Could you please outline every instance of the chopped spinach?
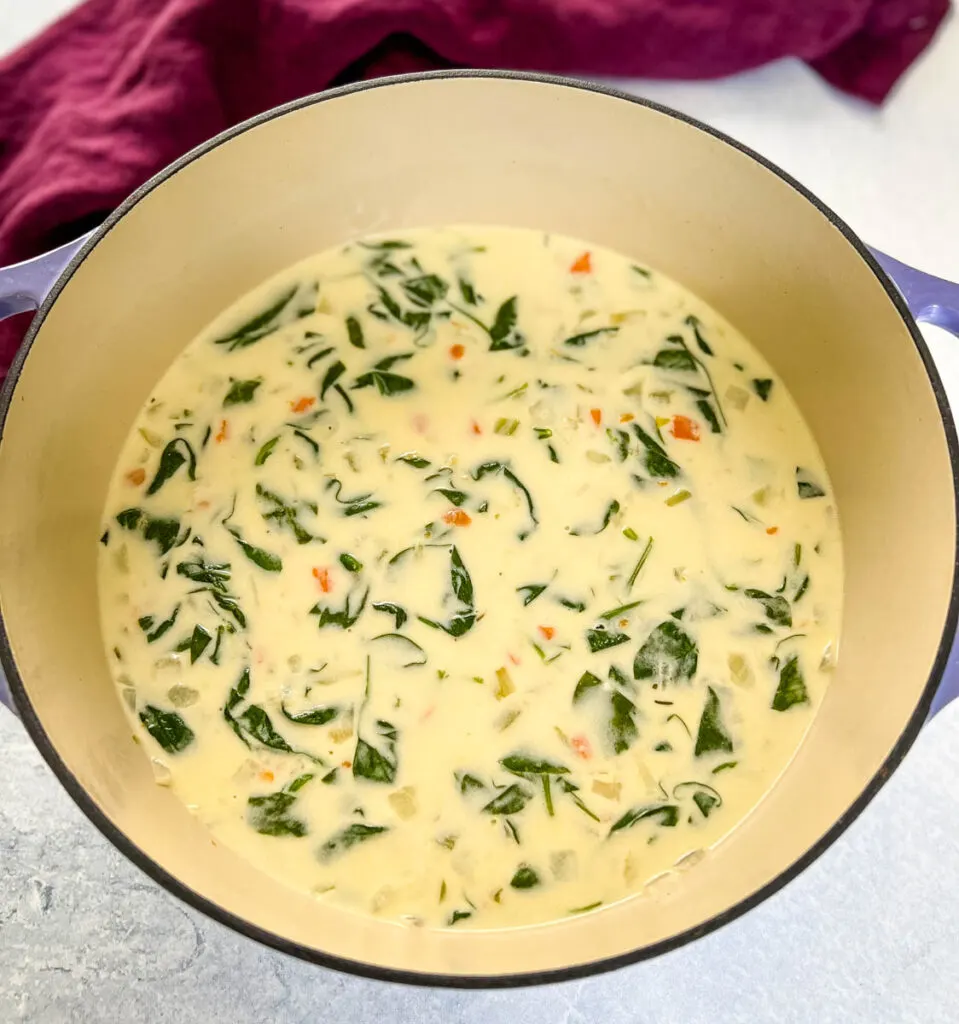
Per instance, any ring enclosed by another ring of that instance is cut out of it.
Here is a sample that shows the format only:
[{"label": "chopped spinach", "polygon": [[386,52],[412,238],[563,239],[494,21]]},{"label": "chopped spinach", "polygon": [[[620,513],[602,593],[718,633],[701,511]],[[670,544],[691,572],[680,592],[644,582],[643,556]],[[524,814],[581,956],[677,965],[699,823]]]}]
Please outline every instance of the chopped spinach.
[{"label": "chopped spinach", "polygon": [[532,525],[530,529],[520,532],[518,536],[520,540],[525,540],[531,531],[539,524],[532,497],[528,489],[516,475],[507,463],[497,461],[491,461],[478,465],[471,473],[472,479],[478,481],[489,475],[501,475],[521,491],[525,499],[530,520]]},{"label": "chopped spinach", "polygon": [[354,823],[336,833],[321,846],[318,852],[318,856],[321,861],[327,861],[360,843],[388,831],[386,826],[369,825],[362,823]]},{"label": "chopped spinach", "polygon": [[539,876],[535,870],[527,864],[523,864],[518,867],[511,880],[510,884],[513,889],[524,890],[538,886],[540,882]]},{"label": "chopped spinach", "polygon": [[473,627],[476,621],[476,615],[472,580],[455,545],[450,545],[450,572],[452,596],[459,602],[460,606],[444,624],[419,615],[419,620],[425,624],[442,630],[455,638],[464,635]]},{"label": "chopped spinach", "polygon": [[[218,345],[225,345],[230,352],[250,345],[279,329],[290,313],[293,319],[309,315],[315,311],[317,288],[315,284],[301,288],[298,283],[284,292],[274,303],[229,334],[216,339],[214,343]],[[302,289],[302,295],[297,302],[293,301]]]},{"label": "chopped spinach", "polygon": [[572,702],[576,704],[585,698],[591,690],[602,685],[602,680],[591,672],[585,671],[582,675],[577,683],[573,693]]},{"label": "chopped spinach", "polygon": [[559,775],[568,774],[569,769],[563,766],[517,753],[513,753],[500,760],[500,765],[512,774],[523,776],[532,775]]},{"label": "chopped spinach", "polygon": [[753,588],[748,588],[743,591],[745,596],[761,603],[765,610],[766,617],[775,625],[787,627],[792,627],[792,618],[789,602],[779,594],[771,595],[763,591]]},{"label": "chopped spinach", "polygon": [[608,629],[605,625],[601,624],[594,627],[587,629],[585,634],[588,647],[591,653],[612,648],[624,643],[629,642],[630,638],[627,634]]},{"label": "chopped spinach", "polygon": [[527,606],[539,597],[547,588],[548,584],[531,584],[521,586],[516,589],[517,593],[523,593],[523,605]]},{"label": "chopped spinach", "polygon": [[275,447],[280,440],[280,436],[276,435],[264,443],[259,450],[254,461],[254,466],[262,466],[272,454]]},{"label": "chopped spinach", "polygon": [[397,731],[391,723],[378,719],[376,725],[382,747],[382,751],[359,736],[353,758],[352,771],[354,778],[364,778],[374,782],[391,783],[395,780],[398,763],[396,752]]},{"label": "chopped spinach", "polygon": [[340,711],[339,706],[331,706],[317,707],[306,711],[293,713],[286,709],[285,704],[281,704],[281,711],[284,717],[293,723],[310,726],[321,726],[336,718]]},{"label": "chopped spinach", "polygon": [[707,687],[707,697],[700,721],[694,751],[694,756],[698,757],[717,751],[732,753],[734,749],[733,742],[722,720],[720,700],[715,690],[711,687]]},{"label": "chopped spinach", "polygon": [[282,561],[280,557],[254,545],[245,542],[236,530],[229,530],[247,558],[259,567],[270,572],[282,572]]},{"label": "chopped spinach", "polygon": [[354,316],[348,316],[345,321],[349,343],[354,347],[361,349],[365,348],[364,334],[360,323]]},{"label": "chopped spinach", "polygon": [[611,715],[609,723],[609,733],[612,743],[614,753],[619,754],[629,749],[638,737],[638,730],[634,718],[636,710],[635,705],[624,695],[615,689],[611,695]]},{"label": "chopped spinach", "polygon": [[188,478],[192,481],[196,481],[196,456],[192,447],[184,437],[178,437],[167,443],[161,454],[156,473],[146,492],[149,496],[155,494],[183,465],[187,465]]},{"label": "chopped spinach", "polygon": [[635,433],[645,449],[644,463],[647,470],[652,477],[663,479],[673,478],[679,475],[680,468],[667,454],[664,448],[652,437],[641,428],[638,423],[633,422],[632,426]]},{"label": "chopped spinach", "polygon": [[583,347],[586,343],[604,335],[611,334],[615,334],[619,331],[619,327],[614,326],[591,330],[568,337],[564,340],[563,344],[568,346],[579,347]]},{"label": "chopped spinach", "polygon": [[679,809],[677,805],[666,803],[659,803],[637,807],[628,811],[613,824],[609,831],[609,835],[622,830],[630,828],[641,820],[659,819],[657,823],[663,827],[675,827],[679,819]]},{"label": "chopped spinach", "polygon": [[351,628],[356,622],[364,610],[369,593],[368,587],[362,592],[358,606],[354,606],[355,590],[349,593],[342,608],[336,611],[317,602],[308,614],[314,614],[318,616],[318,628],[324,628],[328,626],[335,626],[345,629]]},{"label": "chopped spinach", "polygon": [[[301,838],[307,835],[309,831],[307,823],[289,813],[297,799],[294,792],[280,791],[269,795],[248,798],[247,821],[254,830],[260,834],[274,837],[289,836]],[[300,780],[294,780],[289,789],[291,789]],[[300,776],[308,780],[313,776]]]},{"label": "chopped spinach", "polygon": [[822,487],[810,477],[808,471],[800,467],[796,467],[797,492],[800,499],[810,499],[823,497],[827,494]]},{"label": "chopped spinach", "polygon": [[637,653],[634,660],[633,673],[635,679],[654,679],[664,684],[693,679],[698,666],[698,647],[689,635],[674,621],[667,620],[655,627]]},{"label": "chopped spinach", "polygon": [[238,404],[250,403],[253,399],[256,391],[263,382],[261,378],[246,380],[234,380],[223,401],[223,406],[227,407]]},{"label": "chopped spinach", "polygon": [[336,477],[331,477],[326,484],[326,490],[337,489],[334,497],[337,502],[345,507],[342,514],[346,517],[350,517],[358,515],[363,515],[382,506],[381,502],[372,499],[372,493],[364,494],[345,499],[341,497],[343,485]]},{"label": "chopped spinach", "polygon": [[180,604],[177,604],[168,618],[156,624],[153,616],[143,616],[138,619],[138,624],[140,628],[146,635],[147,642],[151,644],[155,642],[168,632],[172,628],[176,621],[180,610]]},{"label": "chopped spinach", "polygon": [[512,784],[502,791],[481,809],[487,813],[500,816],[518,813],[523,810],[532,796],[529,790],[519,784]]},{"label": "chopped spinach", "polygon": [[139,714],[140,720],[150,734],[163,749],[172,754],[181,752],[192,742],[195,737],[193,732],[180,715],[175,712],[163,710],[147,704]]},{"label": "chopped spinach", "polygon": [[784,711],[797,704],[807,703],[809,699],[802,672],[799,665],[798,655],[793,655],[781,666],[779,683],[771,705],[773,710]]},{"label": "chopped spinach", "polygon": [[373,602],[372,606],[375,610],[385,612],[394,616],[394,629],[400,630],[408,618],[408,613],[401,607],[395,603],[387,602]]},{"label": "chopped spinach", "polygon": [[[293,532],[298,544],[305,544],[315,540],[323,541],[324,539],[313,535],[301,525],[298,518],[299,513],[295,505],[288,503],[276,494],[257,483],[256,488],[256,495],[270,506],[270,510],[262,514],[262,518],[268,521],[272,520],[281,526],[285,526]],[[315,515],[318,507],[313,503],[304,503],[303,507]]]},{"label": "chopped spinach", "polygon": [[773,380],[766,378],[754,378],[751,382],[754,390],[758,397],[764,402],[768,401],[769,396],[773,385]]}]

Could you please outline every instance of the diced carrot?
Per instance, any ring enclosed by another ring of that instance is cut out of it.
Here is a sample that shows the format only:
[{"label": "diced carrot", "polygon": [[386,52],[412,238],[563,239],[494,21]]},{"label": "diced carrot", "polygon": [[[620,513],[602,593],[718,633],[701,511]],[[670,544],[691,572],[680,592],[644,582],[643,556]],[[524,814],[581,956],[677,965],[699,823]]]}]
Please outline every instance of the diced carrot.
[{"label": "diced carrot", "polygon": [[265,771],[260,772],[260,777],[263,781],[270,782],[274,781],[274,772],[267,770],[263,770]]},{"label": "diced carrot", "polygon": [[591,745],[587,737],[582,734],[574,735],[570,740],[570,744],[575,752],[583,759],[589,759],[592,755]]},{"label": "diced carrot", "polygon": [[314,405],[316,400],[314,397],[308,396],[304,396],[293,402],[290,403],[291,409],[294,413],[301,413],[306,411]]},{"label": "diced carrot", "polygon": [[228,423],[225,418],[221,423],[219,431],[216,435],[215,441],[220,444],[228,438]]},{"label": "diced carrot", "polygon": [[508,653],[508,658],[513,665],[518,665],[521,663],[519,658],[512,653]]},{"label": "diced carrot", "polygon": [[634,414],[630,413],[623,413],[619,419],[620,423],[626,423],[631,421],[635,419]]},{"label": "diced carrot", "polygon": [[771,526],[766,529],[766,533],[769,535],[774,535],[778,533],[779,528],[776,526]]},{"label": "diced carrot", "polygon": [[145,481],[146,471],[141,467],[128,472],[125,476],[126,480],[132,485],[137,486],[141,485]]},{"label": "diced carrot", "polygon": [[539,631],[546,640],[552,640],[556,631],[554,627],[541,625],[537,627]]},{"label": "diced carrot", "polygon": [[600,409],[596,408],[592,408],[590,411],[590,416],[594,424],[598,426],[601,424],[602,417],[602,413]]},{"label": "diced carrot", "polygon": [[681,415],[674,415],[672,419],[671,433],[675,438],[684,440],[697,441],[700,439],[700,431],[698,423],[688,417]]},{"label": "diced carrot", "polygon": [[349,760],[345,760],[341,763],[341,767],[348,769],[352,767],[352,762]]},{"label": "diced carrot", "polygon": [[482,435],[482,429],[476,420],[471,420],[471,430],[474,435]]},{"label": "diced carrot", "polygon": [[465,353],[465,347],[461,344],[457,343],[450,346],[449,353],[452,359],[457,360],[462,359]]},{"label": "diced carrot", "polygon": [[591,255],[588,251],[581,254],[570,267],[570,273],[590,273],[592,269],[591,264]]},{"label": "diced carrot", "polygon": [[329,570],[326,568],[313,567],[312,574],[317,580],[322,592],[327,593],[331,592],[332,588],[332,582],[330,578]]},{"label": "diced carrot", "polygon": [[457,508],[444,513],[443,521],[449,525],[465,527],[470,525],[472,521],[468,513],[461,509]]}]

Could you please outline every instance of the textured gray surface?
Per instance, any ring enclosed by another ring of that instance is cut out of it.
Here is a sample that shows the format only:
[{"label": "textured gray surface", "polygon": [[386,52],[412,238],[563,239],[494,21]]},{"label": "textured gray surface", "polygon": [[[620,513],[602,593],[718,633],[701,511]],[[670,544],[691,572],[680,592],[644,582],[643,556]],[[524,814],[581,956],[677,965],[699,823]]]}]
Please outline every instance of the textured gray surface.
[{"label": "textured gray surface", "polygon": [[0,708],[0,1019],[34,1024],[144,1022],[152,1024],[276,1024],[398,1022],[425,1024],[585,1024],[723,1024],[727,1022],[933,1024],[954,1020],[959,991],[959,845],[956,841],[959,800],[958,708],[954,706],[933,722],[902,768],[846,837],[787,889],[726,929],[661,959],[587,981],[502,993],[421,990],[365,981],[316,968],[262,948],[201,917],[162,891],[115,852],[74,807],[12,716]]},{"label": "textured gray surface", "polygon": [[[845,837],[786,890],[715,935],[653,962],[587,981],[514,992],[468,993],[406,989],[332,974],[263,949],[181,906],[118,855],[75,808],[9,713],[0,708],[0,1022],[28,1021],[32,1024],[194,1024],[363,1024],[375,1021],[424,1024],[727,1024],[808,1024],[936,1024],[959,1019],[959,709],[953,706],[929,726],[901,769]],[[777,161],[816,191],[868,239],[894,255],[959,281],[959,199],[956,194],[955,155],[958,151],[959,21],[953,20],[886,109],[878,113],[836,95],[800,66],[788,63],[718,83],[641,83],[633,89],[722,127]],[[0,53],[69,5],[69,0],[0,0]],[[959,345],[930,330],[929,337],[955,403],[959,393]]]}]

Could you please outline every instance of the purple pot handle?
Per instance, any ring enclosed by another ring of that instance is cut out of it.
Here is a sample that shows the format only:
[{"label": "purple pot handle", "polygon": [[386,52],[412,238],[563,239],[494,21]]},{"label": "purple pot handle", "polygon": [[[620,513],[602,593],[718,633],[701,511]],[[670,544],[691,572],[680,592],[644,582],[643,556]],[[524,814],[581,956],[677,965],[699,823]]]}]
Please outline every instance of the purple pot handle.
[{"label": "purple pot handle", "polygon": [[[911,313],[917,321],[934,324],[959,338],[959,284],[917,270],[872,248],[872,253],[904,298]],[[930,718],[950,702],[959,696],[959,637],[956,637],[929,713]]]}]

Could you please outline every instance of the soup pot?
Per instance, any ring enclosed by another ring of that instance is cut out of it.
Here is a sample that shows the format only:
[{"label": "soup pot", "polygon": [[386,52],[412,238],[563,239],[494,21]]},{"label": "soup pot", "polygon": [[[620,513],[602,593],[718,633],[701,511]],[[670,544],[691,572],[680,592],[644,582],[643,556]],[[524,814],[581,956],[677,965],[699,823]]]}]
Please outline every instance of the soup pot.
[{"label": "soup pot", "polygon": [[[0,654],[14,708],[48,763],[88,818],[131,860],[176,896],[243,934],[316,963],[380,978],[439,985],[512,985],[579,976],[663,953],[729,922],[782,887],[824,851],[862,811],[906,753],[929,714],[959,690],[957,554],[957,443],[944,392],[915,320],[925,318],[959,334],[959,288],[873,252],[825,205],[768,161],[702,124],[646,101],[578,82],[509,73],[441,72],[364,83],[300,100],[241,124],[193,151],[148,182],[86,239],[0,273],[0,315],[40,306],[4,387],[0,407]],[[97,542],[109,476],[130,424],[167,365],[211,318],[252,286],[308,255],[366,233],[453,222],[483,222],[558,231],[613,248],[671,275],[715,307],[764,353],[791,391],[819,443],[834,486],[845,545],[844,631],[838,667],[798,754],[756,810],[697,865],[634,897],[596,912],[532,928],[461,932],[406,927],[332,907],[264,875],[212,838],[171,791],[157,785],[118,700],[102,648],[97,606]]]}]

